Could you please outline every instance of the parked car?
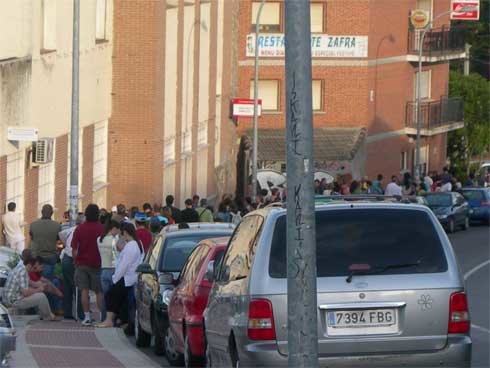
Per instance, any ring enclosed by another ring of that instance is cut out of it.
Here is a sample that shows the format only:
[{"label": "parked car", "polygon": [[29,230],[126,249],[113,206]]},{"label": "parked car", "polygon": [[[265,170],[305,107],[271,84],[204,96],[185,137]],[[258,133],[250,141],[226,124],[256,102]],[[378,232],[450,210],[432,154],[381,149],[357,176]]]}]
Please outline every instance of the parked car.
[{"label": "parked car", "polygon": [[180,365],[184,362],[186,367],[199,366],[203,364],[205,354],[202,315],[207,304],[209,293],[212,286],[214,263],[219,264],[225,251],[229,237],[225,238],[202,240],[190,256],[180,275],[177,286],[173,291],[168,308],[169,320],[168,342],[165,346],[168,359],[171,365]]},{"label": "parked car", "polygon": [[168,320],[167,307],[170,300],[171,292],[188,257],[201,240],[211,238],[230,236],[234,229],[234,225],[225,223],[207,224],[198,223],[189,225],[189,229],[178,230],[178,226],[172,226],[163,230],[146,256],[143,263],[136,269],[139,273],[136,294],[136,311],[135,322],[136,344],[140,347],[146,347],[150,345],[152,336],[155,336],[155,353],[162,356],[165,352],[164,332],[168,326]]},{"label": "parked car", "polygon": [[431,193],[427,193],[426,198],[429,205],[441,224],[449,233],[453,233],[459,225],[463,230],[467,230],[470,225],[469,217],[470,215],[470,208],[466,200],[461,194],[454,192],[435,192]]},{"label": "parked car", "polygon": [[11,318],[6,307],[2,304],[0,304],[0,367],[9,367],[9,361],[10,353],[16,350],[16,332]]},{"label": "parked car", "polygon": [[[471,358],[470,319],[463,281],[451,245],[443,229],[430,209],[418,204],[357,202],[333,203],[316,207],[318,334],[319,363],[323,366],[361,367],[450,366],[469,367]],[[286,209],[271,207],[249,213],[237,228],[230,240],[215,280],[204,315],[207,364],[211,366],[275,366],[288,366]]]},{"label": "parked car", "polygon": [[462,188],[460,192],[468,202],[469,205],[472,211],[470,215],[470,219],[476,221],[480,221],[484,222],[490,226],[490,188]]}]

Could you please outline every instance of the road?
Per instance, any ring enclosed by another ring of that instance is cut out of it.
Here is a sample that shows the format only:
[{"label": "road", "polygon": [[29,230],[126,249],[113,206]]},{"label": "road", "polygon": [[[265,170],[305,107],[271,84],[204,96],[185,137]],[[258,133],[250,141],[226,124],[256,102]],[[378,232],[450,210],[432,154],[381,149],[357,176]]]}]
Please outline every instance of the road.
[{"label": "road", "polygon": [[[486,368],[490,367],[489,351],[490,341],[490,326],[489,322],[490,306],[489,284],[490,274],[490,229],[486,226],[473,226],[467,231],[460,231],[449,236],[458,260],[461,270],[464,275],[469,302],[472,324],[473,353],[472,364],[472,368]],[[155,356],[150,348],[141,350],[146,354],[162,366],[169,366],[164,357],[159,357]]]},{"label": "road", "polygon": [[462,231],[451,235],[450,238],[460,266],[461,270],[464,275],[468,298],[472,323],[473,354],[472,363],[472,367],[485,368],[490,367],[489,353],[490,339],[490,327],[489,323],[490,303],[489,286],[490,272],[490,231],[488,226],[475,226],[466,231]]}]

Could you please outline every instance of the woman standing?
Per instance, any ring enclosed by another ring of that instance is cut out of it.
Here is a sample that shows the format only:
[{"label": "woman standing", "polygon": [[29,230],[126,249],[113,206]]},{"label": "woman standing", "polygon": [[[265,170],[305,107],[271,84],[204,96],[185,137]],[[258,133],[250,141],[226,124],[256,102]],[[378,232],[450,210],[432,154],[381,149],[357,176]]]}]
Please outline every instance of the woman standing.
[{"label": "woman standing", "polygon": [[128,294],[137,281],[137,277],[136,268],[142,261],[144,253],[142,245],[137,236],[135,226],[129,223],[124,223],[121,227],[122,235],[127,242],[121,253],[114,272],[112,279],[113,284],[105,296],[106,312],[106,319],[96,327],[113,327],[115,318],[121,315],[123,305],[127,304]]},{"label": "woman standing", "polygon": [[[119,252],[116,247],[119,237],[121,224],[114,220],[106,222],[105,230],[104,234],[97,239],[97,243],[101,259],[101,279],[102,291],[104,295],[104,299],[112,284],[112,277],[114,273]],[[106,316],[106,310],[105,303],[104,301],[101,313],[101,321],[105,320]]]}]

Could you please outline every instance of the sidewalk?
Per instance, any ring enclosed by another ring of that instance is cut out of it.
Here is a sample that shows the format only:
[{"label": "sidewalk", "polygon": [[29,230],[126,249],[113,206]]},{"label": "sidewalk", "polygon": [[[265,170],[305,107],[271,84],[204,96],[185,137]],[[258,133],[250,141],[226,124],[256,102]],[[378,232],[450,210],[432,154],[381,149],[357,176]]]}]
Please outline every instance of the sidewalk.
[{"label": "sidewalk", "polygon": [[17,349],[12,354],[10,364],[11,368],[37,367],[42,368],[103,367],[134,367],[149,368],[158,366],[129,342],[123,331],[115,328],[105,329],[98,329],[91,327],[84,327],[73,321],[47,322],[40,321],[29,316],[14,316],[14,325],[17,331]]}]

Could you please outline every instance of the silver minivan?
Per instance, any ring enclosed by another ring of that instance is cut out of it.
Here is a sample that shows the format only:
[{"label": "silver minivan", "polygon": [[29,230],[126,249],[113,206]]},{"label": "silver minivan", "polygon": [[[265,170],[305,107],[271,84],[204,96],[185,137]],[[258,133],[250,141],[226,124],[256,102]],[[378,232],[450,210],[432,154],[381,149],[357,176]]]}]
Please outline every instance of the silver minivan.
[{"label": "silver minivan", "polygon": [[[463,281],[449,240],[434,214],[425,206],[397,203],[373,203],[366,202],[335,202],[316,207],[318,334],[319,365],[331,367],[386,367],[417,366],[432,367],[451,366],[466,367],[470,365],[471,357],[470,319]],[[207,361],[209,366],[286,366],[288,351],[287,337],[286,212],[285,208],[271,207],[247,214],[234,232],[220,266],[215,272],[215,281],[204,316]]]}]

